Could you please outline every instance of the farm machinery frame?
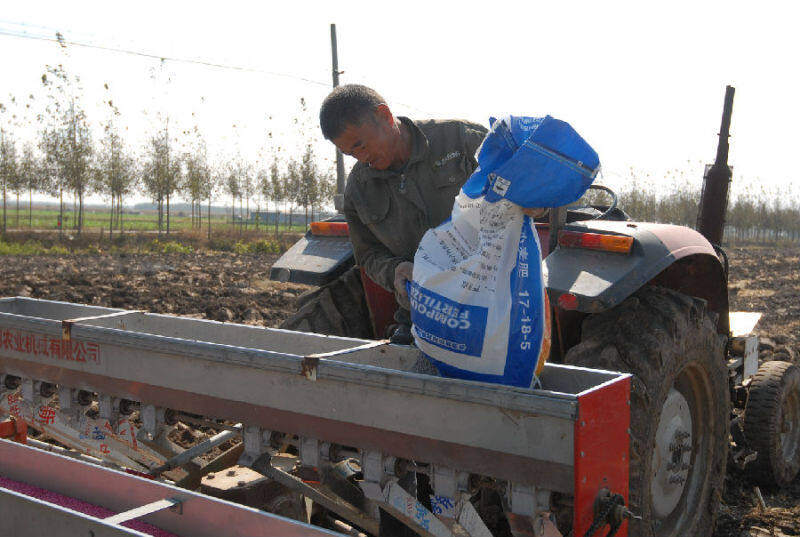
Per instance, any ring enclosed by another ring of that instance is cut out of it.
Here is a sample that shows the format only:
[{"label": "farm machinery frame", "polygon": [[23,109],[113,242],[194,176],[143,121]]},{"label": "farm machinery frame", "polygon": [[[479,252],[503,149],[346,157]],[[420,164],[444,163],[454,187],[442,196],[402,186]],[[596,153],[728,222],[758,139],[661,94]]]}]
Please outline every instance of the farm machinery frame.
[{"label": "farm machinery frame", "polygon": [[[5,531],[45,535],[66,527],[112,535],[166,531],[179,535],[320,534],[330,532],[381,535],[410,531],[423,536],[556,535],[708,535],[713,528],[727,463],[750,468],[768,484],[786,485],[800,467],[800,372],[794,364],[778,360],[758,364],[758,342],[728,309],[726,257],[720,245],[729,179],[726,150],[734,90],[728,88],[716,161],[706,174],[697,231],[676,226],[631,221],[615,204],[555,209],[538,224],[554,326],[552,355],[534,391],[440,377],[416,348],[367,338],[383,337],[393,309],[392,299],[354,267],[344,222],[321,222],[272,267],[272,278],[320,285],[305,297],[287,327],[305,331],[265,328],[23,298],[0,298],[0,412],[9,418],[0,433],[24,441],[24,424],[67,448],[28,439],[32,447],[0,441],[0,502],[21,514],[0,520]],[[170,432],[182,423],[213,427],[221,432],[184,451],[170,442]],[[237,436],[243,441],[211,459],[197,458]],[[54,495],[89,505],[86,510],[52,500]],[[150,524],[132,530],[131,520]]]}]

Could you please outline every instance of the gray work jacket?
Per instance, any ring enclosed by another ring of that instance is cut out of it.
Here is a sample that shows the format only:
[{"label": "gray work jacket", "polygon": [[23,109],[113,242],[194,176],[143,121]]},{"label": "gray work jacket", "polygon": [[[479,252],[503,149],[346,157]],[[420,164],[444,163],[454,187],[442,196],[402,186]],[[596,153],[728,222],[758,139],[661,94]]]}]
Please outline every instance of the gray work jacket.
[{"label": "gray work jacket", "polygon": [[483,126],[471,122],[456,120],[436,120],[414,121],[404,117],[398,117],[412,131],[412,148],[410,157],[403,171],[376,170],[363,163],[357,163],[349,174],[345,190],[343,211],[348,223],[356,261],[376,283],[393,292],[394,269],[401,261],[412,261],[420,241],[427,230],[440,224],[450,216],[454,200],[461,187],[477,166],[475,154],[487,131]]}]

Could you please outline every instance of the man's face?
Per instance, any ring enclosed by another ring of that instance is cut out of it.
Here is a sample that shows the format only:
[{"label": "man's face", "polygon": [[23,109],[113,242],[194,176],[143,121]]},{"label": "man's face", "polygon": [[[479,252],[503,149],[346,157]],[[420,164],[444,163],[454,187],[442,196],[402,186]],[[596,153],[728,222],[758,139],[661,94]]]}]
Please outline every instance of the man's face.
[{"label": "man's face", "polygon": [[396,157],[396,142],[393,135],[393,131],[386,122],[379,117],[369,118],[359,124],[348,124],[338,137],[331,141],[345,154],[351,156],[377,170],[385,170],[391,167]]}]

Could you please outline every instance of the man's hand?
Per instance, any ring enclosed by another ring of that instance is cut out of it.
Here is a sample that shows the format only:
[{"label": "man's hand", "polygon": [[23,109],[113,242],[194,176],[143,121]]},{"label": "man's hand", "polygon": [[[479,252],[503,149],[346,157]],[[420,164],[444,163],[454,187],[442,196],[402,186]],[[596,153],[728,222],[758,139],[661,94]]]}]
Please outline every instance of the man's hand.
[{"label": "man's hand", "polygon": [[395,269],[394,281],[395,297],[399,305],[405,309],[410,309],[410,304],[406,289],[406,281],[412,280],[413,274],[413,263],[406,261],[399,263]]}]

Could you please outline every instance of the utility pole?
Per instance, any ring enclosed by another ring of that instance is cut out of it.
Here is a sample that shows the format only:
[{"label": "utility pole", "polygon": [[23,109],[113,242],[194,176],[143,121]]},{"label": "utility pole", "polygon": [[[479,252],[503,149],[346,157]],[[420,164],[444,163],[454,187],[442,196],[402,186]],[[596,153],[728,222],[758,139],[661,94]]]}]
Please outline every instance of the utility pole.
[{"label": "utility pole", "polygon": [[[345,183],[343,157],[341,152],[337,147],[336,152],[336,161],[337,183],[336,193],[334,199],[335,209],[340,213],[343,208],[343,198]],[[336,28],[335,24],[330,24],[331,36],[332,62],[332,79],[334,88],[339,86],[338,52],[337,47]]]},{"label": "utility pole", "polygon": [[3,206],[2,229],[2,235],[5,239],[6,227],[6,196],[7,158],[5,153],[4,136],[4,131],[0,127],[0,175],[2,175],[2,188]]},{"label": "utility pole", "polygon": [[169,116],[166,120],[165,133],[166,163],[165,173],[166,171],[166,235],[169,236],[170,232],[170,210],[171,172],[169,138]]}]

